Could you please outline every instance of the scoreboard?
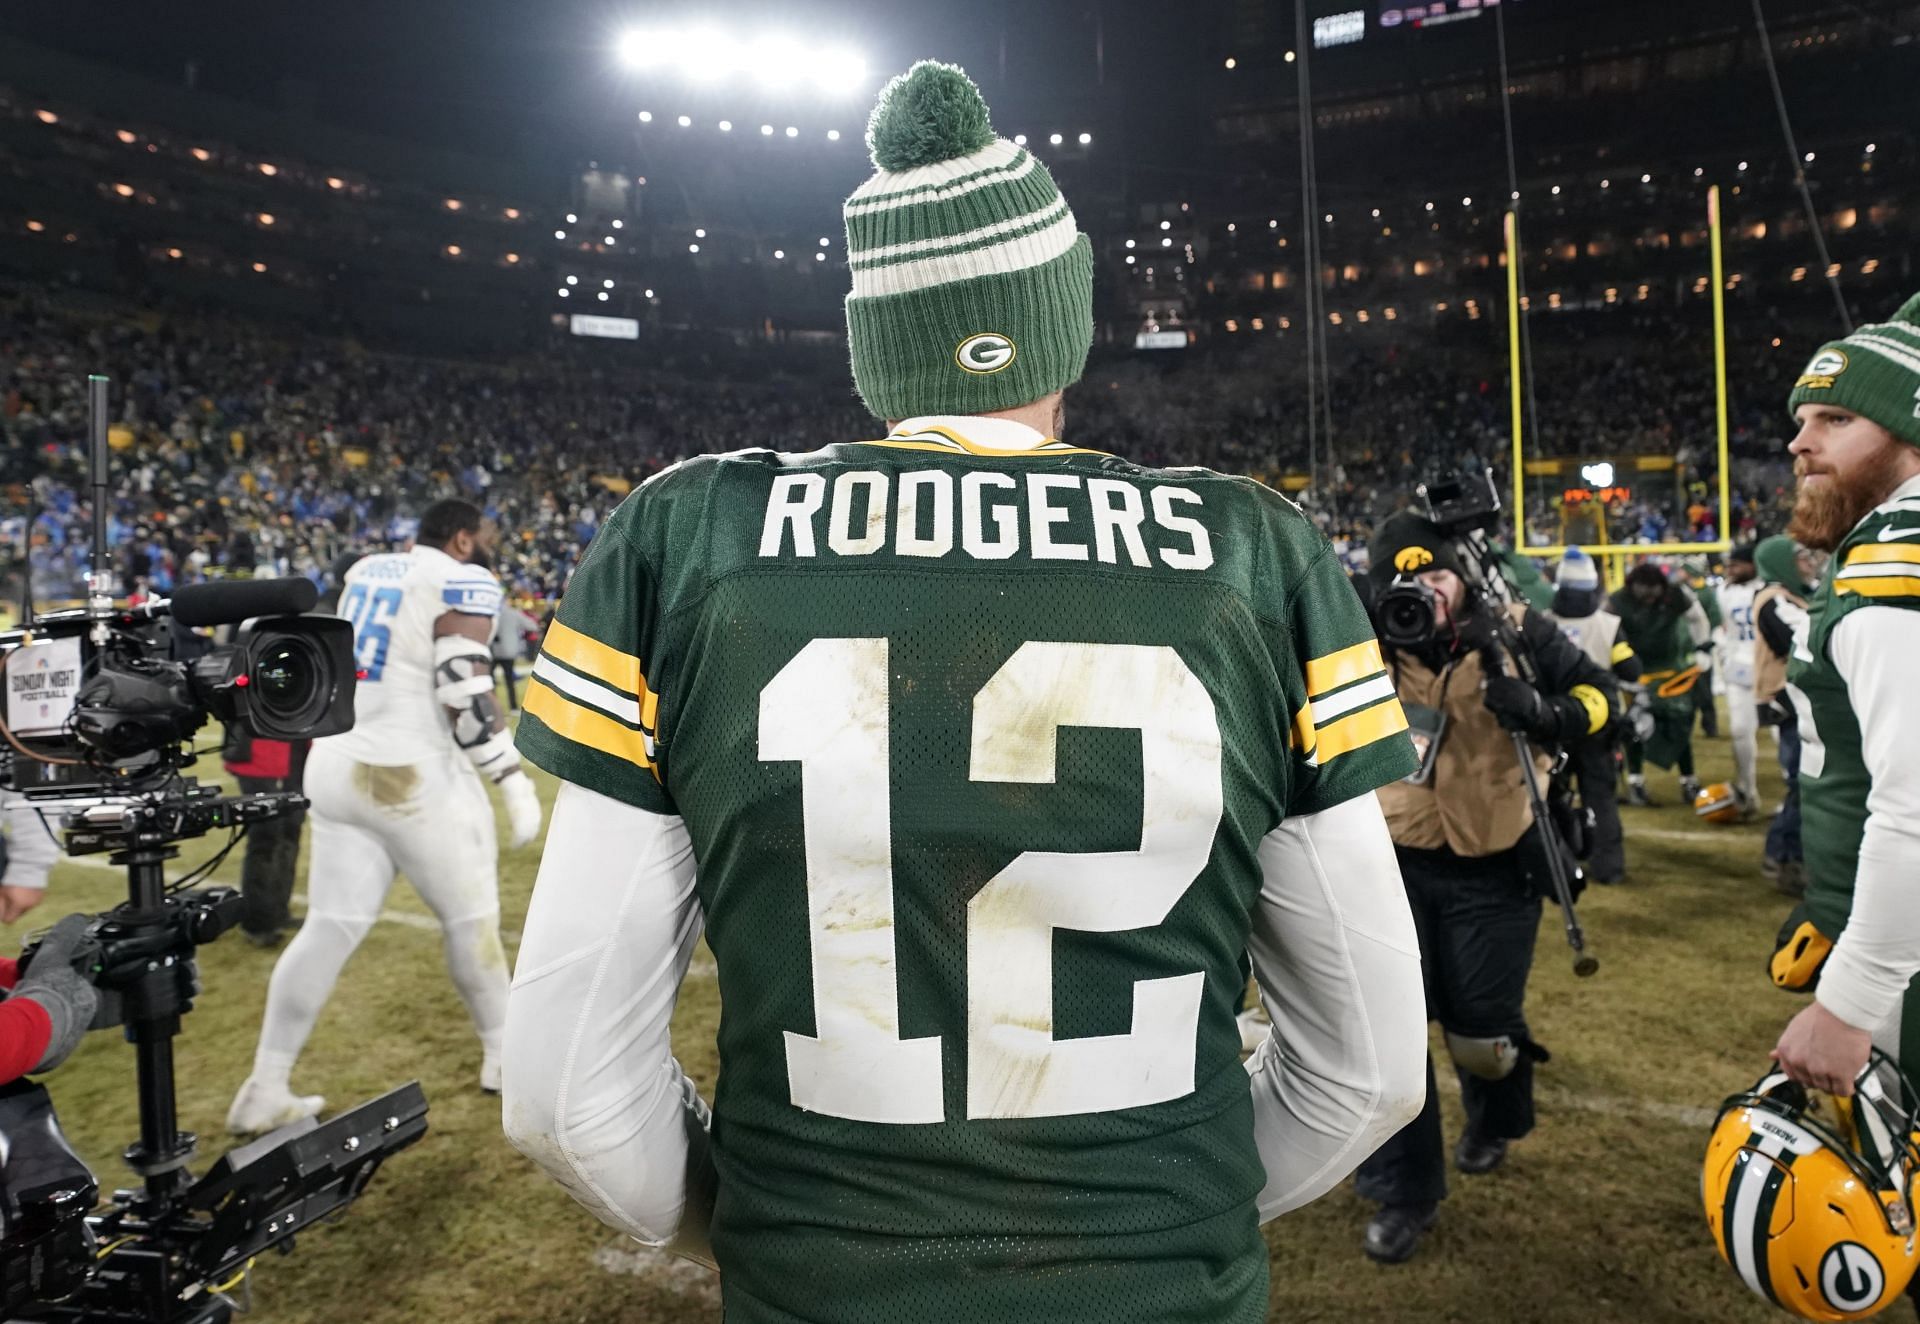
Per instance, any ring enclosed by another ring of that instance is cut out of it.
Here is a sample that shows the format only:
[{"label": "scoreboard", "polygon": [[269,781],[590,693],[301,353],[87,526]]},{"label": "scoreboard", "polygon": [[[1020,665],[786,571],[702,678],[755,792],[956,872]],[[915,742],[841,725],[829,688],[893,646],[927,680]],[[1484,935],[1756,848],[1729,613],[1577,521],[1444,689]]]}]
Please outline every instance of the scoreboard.
[{"label": "scoreboard", "polygon": [[1430,0],[1426,3],[1411,4],[1382,0],[1378,7],[1378,25],[1382,28],[1411,27],[1418,28],[1431,27],[1478,17],[1501,4],[1503,0]]},{"label": "scoreboard", "polygon": [[1366,0],[1320,0],[1313,7],[1322,13],[1312,22],[1313,44],[1315,50],[1360,43],[1374,31],[1427,29],[1477,18],[1503,4],[1513,5],[1518,0],[1428,0],[1424,3],[1406,3],[1401,0],[1371,0],[1371,8],[1357,7]]}]

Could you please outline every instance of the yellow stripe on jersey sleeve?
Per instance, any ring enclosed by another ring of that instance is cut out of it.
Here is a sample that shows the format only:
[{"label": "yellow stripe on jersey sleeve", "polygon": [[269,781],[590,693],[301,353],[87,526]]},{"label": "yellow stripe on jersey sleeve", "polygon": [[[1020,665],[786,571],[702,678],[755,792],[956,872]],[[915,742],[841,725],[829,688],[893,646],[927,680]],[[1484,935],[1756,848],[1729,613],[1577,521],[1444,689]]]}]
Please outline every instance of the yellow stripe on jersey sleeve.
[{"label": "yellow stripe on jersey sleeve", "polygon": [[659,773],[648,753],[645,735],[569,698],[535,676],[529,682],[523,707],[525,712],[536,717],[556,734],[575,743],[627,761],[652,772],[658,781]]},{"label": "yellow stripe on jersey sleeve", "polygon": [[1851,549],[1844,559],[1844,564],[1849,567],[1860,565],[1873,565],[1891,563],[1908,563],[1920,568],[1920,542],[1906,542],[1894,541],[1880,544],[1862,544]]},{"label": "yellow stripe on jersey sleeve", "polygon": [[1867,578],[1835,578],[1834,587],[1836,595],[1856,594],[1869,597],[1920,596],[1920,577],[1886,575]]},{"label": "yellow stripe on jersey sleeve", "polygon": [[1376,705],[1342,717],[1319,729],[1317,733],[1317,760],[1322,767],[1338,756],[1405,730],[1409,727],[1398,697],[1391,697]]},{"label": "yellow stripe on jersey sleeve", "polygon": [[1625,661],[1635,657],[1634,651],[1630,644],[1621,641],[1614,644],[1611,654],[1611,664],[1616,666]]},{"label": "yellow stripe on jersey sleeve", "polygon": [[1377,640],[1370,639],[1308,661],[1305,667],[1305,677],[1309,698],[1317,698],[1329,691],[1349,683],[1369,677],[1386,670]]},{"label": "yellow stripe on jersey sleeve", "polygon": [[646,688],[639,657],[618,650],[572,628],[557,619],[551,624],[542,642],[542,650],[568,666],[608,686],[645,701]]}]

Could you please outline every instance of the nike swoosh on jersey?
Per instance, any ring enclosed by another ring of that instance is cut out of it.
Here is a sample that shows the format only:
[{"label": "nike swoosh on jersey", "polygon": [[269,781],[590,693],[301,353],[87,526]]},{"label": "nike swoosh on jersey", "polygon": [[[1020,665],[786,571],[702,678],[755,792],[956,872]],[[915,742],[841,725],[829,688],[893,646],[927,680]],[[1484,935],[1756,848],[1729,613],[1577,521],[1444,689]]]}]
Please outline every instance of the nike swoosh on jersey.
[{"label": "nike swoosh on jersey", "polygon": [[1889,526],[1880,529],[1877,534],[1877,541],[1885,542],[1900,538],[1910,537],[1920,533],[1920,526],[1897,528]]}]

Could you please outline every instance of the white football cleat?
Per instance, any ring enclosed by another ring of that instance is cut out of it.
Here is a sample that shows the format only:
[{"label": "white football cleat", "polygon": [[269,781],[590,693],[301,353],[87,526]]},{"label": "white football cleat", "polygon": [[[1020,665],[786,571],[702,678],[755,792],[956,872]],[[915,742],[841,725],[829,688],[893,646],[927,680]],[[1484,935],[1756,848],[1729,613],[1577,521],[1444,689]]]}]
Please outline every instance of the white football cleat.
[{"label": "white football cleat", "polygon": [[249,1077],[239,1090],[229,1110],[226,1121],[228,1132],[237,1135],[256,1135],[317,1115],[325,1106],[324,1096],[297,1096],[285,1087],[269,1086]]},{"label": "white football cleat", "polygon": [[502,1071],[498,1055],[491,1053],[484,1054],[479,1079],[480,1087],[485,1093],[500,1094],[502,1086]]}]

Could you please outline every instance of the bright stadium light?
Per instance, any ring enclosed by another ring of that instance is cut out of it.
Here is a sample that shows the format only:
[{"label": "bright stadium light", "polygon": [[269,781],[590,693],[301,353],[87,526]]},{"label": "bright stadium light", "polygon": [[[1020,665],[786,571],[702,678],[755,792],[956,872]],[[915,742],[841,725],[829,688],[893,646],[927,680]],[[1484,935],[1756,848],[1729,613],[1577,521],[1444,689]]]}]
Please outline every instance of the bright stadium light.
[{"label": "bright stadium light", "polygon": [[864,89],[867,78],[867,68],[864,59],[854,52],[843,48],[834,48],[820,53],[811,62],[814,83],[820,90],[830,93],[853,93]]},{"label": "bright stadium light", "polygon": [[723,132],[730,132],[733,128],[731,121],[722,119],[718,124],[719,130]]},{"label": "bright stadium light", "polygon": [[566,284],[569,286],[574,286],[578,284],[578,277],[574,275],[570,275],[566,277]]},{"label": "bright stadium light", "polygon": [[697,228],[695,232],[696,239],[704,239],[707,233],[704,228]]},{"label": "bright stadium light", "polygon": [[605,291],[601,291],[597,296],[600,301],[606,301],[609,299],[609,295]]},{"label": "bright stadium light", "polygon": [[866,90],[869,76],[867,63],[859,53],[838,45],[817,44],[791,34],[775,32],[749,36],[727,33],[707,25],[681,29],[631,30],[617,37],[613,50],[620,65],[637,72],[662,71],[691,82],[709,84],[735,82],[777,92],[802,86],[822,95],[858,95]]},{"label": "bright stadium light", "polygon": [[557,290],[558,297],[565,298],[570,297],[570,293],[569,289],[562,287]]},{"label": "bright stadium light", "polygon": [[691,243],[689,246],[689,252],[695,254],[700,253],[700,245],[697,243]]},{"label": "bright stadium light", "polygon": [[785,254],[784,250],[780,249],[775,249],[773,255],[776,260],[784,260]]},{"label": "bright stadium light", "polygon": [[616,218],[611,221],[611,227],[617,230],[623,228],[624,223],[622,219]]},{"label": "bright stadium light", "polygon": [[1136,247],[1136,241],[1130,238],[1125,241],[1125,247],[1130,250]]},{"label": "bright stadium light", "polygon": [[1049,143],[1056,146],[1061,145],[1063,141],[1063,136],[1059,133],[1053,133],[1049,135]]},{"label": "bright stadium light", "polygon": [[638,114],[638,118],[641,123],[651,123],[653,119],[652,113],[647,110],[641,110]]},{"label": "bright stadium light", "polygon": [[823,252],[816,252],[814,256],[816,261],[824,261],[827,255]]},{"label": "bright stadium light", "polygon": [[830,241],[829,237],[823,236],[817,241],[820,247],[825,248],[829,246],[831,241]]},{"label": "bright stadium light", "polygon": [[769,124],[761,124],[760,131],[763,136],[771,136],[774,131],[773,126]]},{"label": "bright stadium light", "polygon": [[1015,135],[1013,140],[1016,145],[1024,147],[1027,143],[1027,136],[1023,133]]},{"label": "bright stadium light", "polygon": [[1078,135],[1078,141],[1081,146],[1090,145],[1092,141],[1092,135],[1088,132],[1083,132]]},{"label": "bright stadium light", "polygon": [[789,125],[785,129],[785,136],[790,139],[797,138],[799,131],[797,127]]},{"label": "bright stadium light", "polygon": [[839,141],[841,135],[838,129],[829,129],[826,134],[828,141]]},{"label": "bright stadium light", "polygon": [[557,228],[554,234],[555,239],[564,241],[566,237],[566,232]]},{"label": "bright stadium light", "polygon": [[690,116],[682,114],[677,117],[676,121],[679,127],[686,128],[691,127],[692,121]]},{"label": "bright stadium light", "polygon": [[568,213],[565,218],[566,222],[569,224],[573,224],[577,222],[578,218],[576,213]]}]

